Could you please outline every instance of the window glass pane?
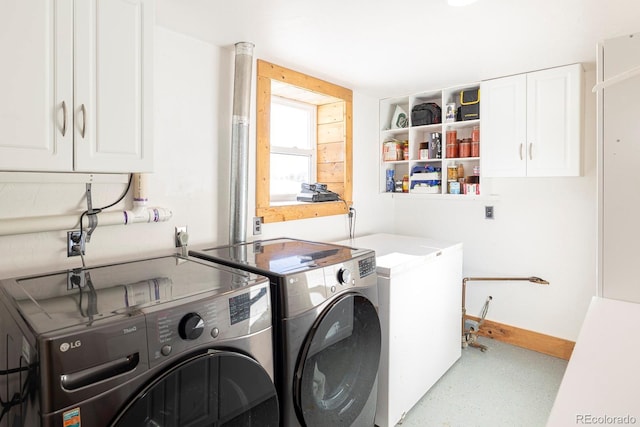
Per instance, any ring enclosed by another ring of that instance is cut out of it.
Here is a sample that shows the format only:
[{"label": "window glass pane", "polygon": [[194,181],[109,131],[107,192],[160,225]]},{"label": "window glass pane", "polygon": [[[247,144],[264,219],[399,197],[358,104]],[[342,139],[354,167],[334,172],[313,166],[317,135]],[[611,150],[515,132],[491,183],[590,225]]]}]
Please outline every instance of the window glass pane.
[{"label": "window glass pane", "polygon": [[279,102],[272,102],[271,107],[271,145],[282,147],[311,149],[311,141],[310,134],[312,123],[311,109]]},{"label": "window glass pane", "polygon": [[310,157],[290,154],[278,154],[272,153],[270,157],[270,189],[271,199],[276,201],[289,200],[295,200],[295,196],[300,192],[302,182],[310,183]]}]

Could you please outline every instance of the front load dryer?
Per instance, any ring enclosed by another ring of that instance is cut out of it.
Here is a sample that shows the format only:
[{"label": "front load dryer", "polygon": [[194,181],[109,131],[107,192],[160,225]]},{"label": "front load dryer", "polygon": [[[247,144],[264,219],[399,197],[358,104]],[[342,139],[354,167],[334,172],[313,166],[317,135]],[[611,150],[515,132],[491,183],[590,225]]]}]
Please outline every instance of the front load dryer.
[{"label": "front load dryer", "polygon": [[279,426],[279,409],[273,378],[273,362],[269,280],[254,274],[172,255],[149,259],[2,281],[0,288],[0,334],[3,344],[0,356],[0,396],[4,404],[0,427],[116,426],[121,427]]},{"label": "front load dryer", "polygon": [[285,427],[295,426],[322,427],[373,426],[376,408],[377,376],[381,346],[381,332],[377,309],[377,283],[375,253],[370,250],[356,249],[338,245],[282,238],[222,247],[190,251],[190,255],[242,269],[269,277],[273,296],[276,380],[280,401],[282,422]]}]

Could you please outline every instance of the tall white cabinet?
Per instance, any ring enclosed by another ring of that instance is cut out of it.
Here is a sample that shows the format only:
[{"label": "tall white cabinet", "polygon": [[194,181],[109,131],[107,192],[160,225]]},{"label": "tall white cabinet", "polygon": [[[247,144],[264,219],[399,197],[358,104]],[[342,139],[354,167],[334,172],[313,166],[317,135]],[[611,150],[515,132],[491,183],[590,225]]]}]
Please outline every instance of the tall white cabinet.
[{"label": "tall white cabinet", "polygon": [[637,100],[640,96],[640,32],[606,40],[599,45],[598,70],[598,81],[612,82],[614,78],[626,75],[630,78],[619,79],[598,92],[598,128],[599,162],[598,166],[600,211],[599,216],[599,296],[640,303],[640,283],[638,279],[637,264],[640,254],[637,243],[640,239],[640,228],[638,224],[638,212],[640,208],[640,196],[634,191],[637,180],[637,166],[640,161],[640,125],[638,121],[640,110]]},{"label": "tall white cabinet", "polygon": [[581,176],[581,147],[583,70],[580,63],[565,66],[485,81],[481,83],[482,100],[481,105],[483,153],[481,168],[484,177],[512,177]]},{"label": "tall white cabinet", "polygon": [[152,61],[154,21],[154,0],[68,0],[25,2],[18,0],[3,0],[0,4],[0,49],[3,54],[3,65],[0,69],[0,91],[3,95],[0,107],[0,170],[26,171],[139,172],[151,171],[153,163],[152,140]]}]

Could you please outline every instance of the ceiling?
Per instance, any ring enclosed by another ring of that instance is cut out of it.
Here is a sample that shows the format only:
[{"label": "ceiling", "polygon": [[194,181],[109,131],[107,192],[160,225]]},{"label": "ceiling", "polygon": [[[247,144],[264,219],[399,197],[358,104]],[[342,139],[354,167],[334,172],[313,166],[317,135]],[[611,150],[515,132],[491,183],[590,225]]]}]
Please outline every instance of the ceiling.
[{"label": "ceiling", "polygon": [[378,98],[396,96],[577,62],[584,62],[587,69],[594,67],[597,42],[640,31],[640,7],[637,0],[480,0],[466,7],[449,7],[444,0],[224,0],[156,0],[157,24],[230,49],[237,42],[246,41],[255,43],[254,56]]}]

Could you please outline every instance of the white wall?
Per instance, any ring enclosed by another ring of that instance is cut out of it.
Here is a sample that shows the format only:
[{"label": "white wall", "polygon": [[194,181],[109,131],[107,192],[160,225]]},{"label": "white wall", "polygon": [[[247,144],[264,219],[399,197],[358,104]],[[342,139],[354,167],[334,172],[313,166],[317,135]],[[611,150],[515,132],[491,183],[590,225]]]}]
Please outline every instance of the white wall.
[{"label": "white wall", "polygon": [[[148,175],[149,205],[167,207],[173,211],[173,218],[167,223],[130,225],[98,228],[87,246],[86,261],[90,265],[174,249],[174,227],[188,225],[191,245],[206,244],[223,244],[228,241],[229,223],[229,174],[233,77],[233,52],[157,26],[155,33],[154,102],[155,172]],[[357,231],[370,232],[382,230],[381,223],[391,227],[392,203],[375,193],[377,178],[377,100],[354,93],[354,198],[357,211]],[[66,258],[66,231],[58,231],[15,236],[0,236],[0,277],[4,277],[78,267],[82,264],[79,257]],[[40,184],[0,182],[0,219],[65,214],[80,214],[86,207],[84,196],[84,183],[68,184]],[[320,240],[336,240],[348,237],[347,216],[343,215],[317,219],[265,225],[262,238],[286,236]],[[112,203],[124,189],[123,184],[94,184],[93,189],[94,207]],[[255,148],[255,128],[251,127],[251,169],[248,220],[254,216]],[[131,195],[115,208],[120,210],[131,205]],[[251,98],[255,103],[255,88]],[[254,103],[250,114],[255,115]],[[254,239],[249,228],[249,238]]]},{"label": "white wall", "polygon": [[[597,212],[595,108],[595,95],[590,92],[596,81],[592,65],[585,75],[585,109],[583,143],[584,176],[568,178],[496,178],[483,180],[483,189],[497,195],[495,200],[488,199],[473,201],[399,197],[395,199],[395,231],[399,234],[411,234],[464,242],[464,276],[538,276],[550,281],[550,286],[533,285],[526,282],[467,282],[467,314],[479,316],[486,296],[493,296],[488,316],[491,320],[570,340],[576,339],[590,299],[596,290],[596,264]],[[484,205],[493,205],[495,209],[495,220],[484,220]]]}]

